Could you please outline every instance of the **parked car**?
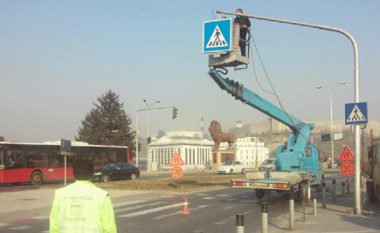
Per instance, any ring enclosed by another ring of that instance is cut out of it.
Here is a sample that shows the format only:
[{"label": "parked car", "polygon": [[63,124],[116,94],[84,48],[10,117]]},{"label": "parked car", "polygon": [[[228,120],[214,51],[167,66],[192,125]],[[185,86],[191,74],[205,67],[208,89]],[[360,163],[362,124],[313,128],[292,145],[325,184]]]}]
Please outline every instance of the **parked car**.
[{"label": "parked car", "polygon": [[112,162],[114,163],[109,163],[102,166],[99,170],[94,173],[94,179],[95,181],[104,182],[108,182],[112,180],[116,180],[129,179],[133,180],[137,179],[140,175],[140,169],[136,167],[127,163],[119,162]]},{"label": "parked car", "polygon": [[276,158],[268,158],[270,159],[266,159],[259,167],[259,171],[265,171],[269,170],[269,169],[273,171],[276,170]]},{"label": "parked car", "polygon": [[240,173],[244,173],[244,167],[239,161],[235,161],[227,160],[218,168],[218,174],[225,174]]}]

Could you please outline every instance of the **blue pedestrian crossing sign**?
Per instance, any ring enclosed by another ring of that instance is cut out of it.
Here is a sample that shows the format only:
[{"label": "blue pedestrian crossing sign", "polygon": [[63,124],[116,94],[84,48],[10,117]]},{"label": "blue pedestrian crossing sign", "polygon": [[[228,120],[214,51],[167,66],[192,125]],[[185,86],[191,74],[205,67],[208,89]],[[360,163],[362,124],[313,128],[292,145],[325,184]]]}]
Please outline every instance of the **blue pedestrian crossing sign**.
[{"label": "blue pedestrian crossing sign", "polygon": [[209,21],[205,21],[203,25],[203,53],[221,53],[231,51],[232,47],[232,22],[231,18],[225,18],[227,19],[222,19]]},{"label": "blue pedestrian crossing sign", "polygon": [[345,104],[345,123],[346,125],[355,124],[367,124],[368,122],[367,102],[359,102],[357,103],[349,103]]}]

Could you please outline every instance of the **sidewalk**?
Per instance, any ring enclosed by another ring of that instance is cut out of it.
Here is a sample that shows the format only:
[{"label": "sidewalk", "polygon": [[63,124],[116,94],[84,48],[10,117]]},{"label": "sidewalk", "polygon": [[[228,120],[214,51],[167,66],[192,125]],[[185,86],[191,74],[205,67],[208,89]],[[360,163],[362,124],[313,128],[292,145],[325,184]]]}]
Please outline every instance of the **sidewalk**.
[{"label": "sidewalk", "polygon": [[[333,203],[331,195],[327,195],[326,209],[322,208],[322,204],[318,199],[317,210],[317,215],[313,216],[313,203],[311,202],[306,205],[306,213],[305,217],[306,221],[304,221],[303,206],[298,204],[295,210],[295,216],[294,231],[289,231],[289,215],[285,214],[275,218],[270,218],[270,210],[269,213],[269,221],[268,232],[273,233],[293,232],[298,233],[304,232],[311,233],[363,233],[380,232],[380,204],[376,204],[364,202],[362,209],[362,215],[353,215],[354,203],[354,193],[342,194],[337,196],[336,203]],[[366,199],[366,194],[362,192],[362,199]]]}]

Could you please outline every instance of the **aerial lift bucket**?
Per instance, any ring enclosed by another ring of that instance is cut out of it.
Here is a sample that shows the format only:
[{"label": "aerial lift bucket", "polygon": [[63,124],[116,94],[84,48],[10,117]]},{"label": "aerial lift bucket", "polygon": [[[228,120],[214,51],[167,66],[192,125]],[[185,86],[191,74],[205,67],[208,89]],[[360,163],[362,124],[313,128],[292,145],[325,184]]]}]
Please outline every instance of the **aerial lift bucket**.
[{"label": "aerial lift bucket", "polygon": [[[246,66],[242,68],[246,68],[249,62],[249,51],[247,52],[247,56],[244,56],[240,55],[239,43],[240,35],[240,27],[238,24],[234,24],[233,27],[233,37],[232,42],[233,40],[232,50],[223,54],[210,54],[209,57],[209,67],[214,69],[219,68],[233,67],[236,69],[242,69],[241,66]],[[249,42],[247,45],[248,51],[249,49]]]}]

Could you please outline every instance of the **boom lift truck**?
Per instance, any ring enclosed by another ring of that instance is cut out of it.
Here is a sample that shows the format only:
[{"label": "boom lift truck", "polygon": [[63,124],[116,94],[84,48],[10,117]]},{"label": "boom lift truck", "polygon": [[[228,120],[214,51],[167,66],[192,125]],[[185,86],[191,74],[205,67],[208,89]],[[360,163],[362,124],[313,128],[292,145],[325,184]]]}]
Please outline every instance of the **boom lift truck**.
[{"label": "boom lift truck", "polygon": [[304,122],[289,114],[279,107],[266,100],[240,83],[226,77],[227,71],[226,67],[234,67],[236,71],[239,67],[248,65],[249,61],[246,57],[239,55],[239,25],[233,24],[233,43],[232,50],[222,55],[209,54],[209,75],[217,84],[221,88],[243,103],[248,105],[277,120],[289,127],[292,131],[287,142],[283,145],[278,146],[276,153],[276,171],[269,169],[265,171],[246,172],[246,179],[231,179],[231,185],[235,188],[244,188],[255,189],[255,193],[258,198],[262,198],[268,191],[291,192],[295,192],[299,197],[302,186],[310,185],[320,189],[324,177],[323,170],[318,151],[316,146],[308,143],[314,126],[314,124]]}]

